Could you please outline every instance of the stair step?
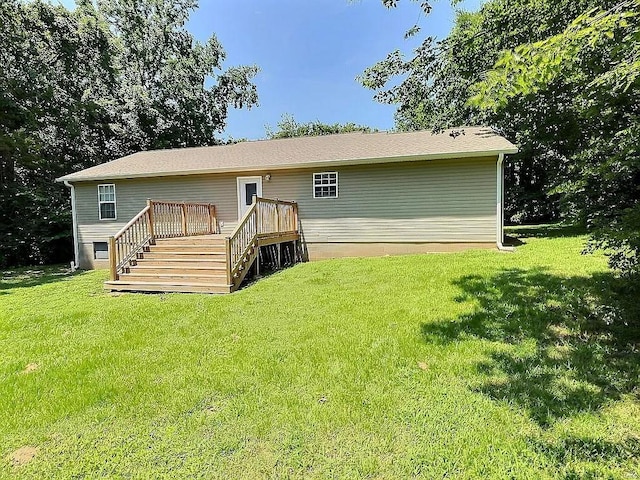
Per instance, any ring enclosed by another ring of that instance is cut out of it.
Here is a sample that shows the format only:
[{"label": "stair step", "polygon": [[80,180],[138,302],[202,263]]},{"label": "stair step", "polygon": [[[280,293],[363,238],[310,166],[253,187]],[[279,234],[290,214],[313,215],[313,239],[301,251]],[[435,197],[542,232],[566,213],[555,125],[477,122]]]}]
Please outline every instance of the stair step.
[{"label": "stair step", "polygon": [[171,282],[147,281],[143,282],[118,280],[116,281],[109,281],[105,282],[105,289],[119,291],[135,291],[158,292],[173,292],[196,293],[231,293],[231,286],[224,284],[213,284],[193,282]]},{"label": "stair step", "polygon": [[142,256],[146,259],[180,259],[207,260],[221,258],[226,258],[226,252],[188,251],[163,251],[157,252],[152,250],[148,252],[143,252]]},{"label": "stair step", "polygon": [[192,245],[197,245],[208,244],[217,245],[219,244],[224,245],[225,241],[225,236],[220,235],[215,237],[211,236],[201,237],[196,236],[192,237],[178,237],[162,239],[156,239],[156,245],[169,244]]},{"label": "stair step", "polygon": [[225,253],[225,244],[186,244],[164,243],[162,244],[157,244],[149,247],[151,252],[172,252],[179,251],[190,252],[194,251],[198,252],[202,251],[212,253]]},{"label": "stair step", "polygon": [[213,265],[208,265],[202,266],[198,263],[191,265],[181,265],[177,266],[165,265],[148,265],[145,263],[140,262],[139,264],[130,268],[131,273],[160,274],[173,274],[202,275],[215,275],[223,272],[226,276],[226,265],[222,263],[217,263]]},{"label": "stair step", "polygon": [[226,252],[222,251],[223,252],[213,252],[206,249],[198,248],[200,249],[187,249],[180,247],[176,249],[172,250],[163,250],[159,252],[155,252],[155,247],[151,247],[151,251],[144,253],[160,253],[164,254],[185,255],[226,255]]},{"label": "stair step", "polygon": [[175,273],[143,273],[136,269],[134,269],[131,273],[121,274],[119,280],[130,282],[180,282],[210,284],[222,284],[226,283],[226,272],[220,272],[216,274],[191,274],[179,272]]},{"label": "stair step", "polygon": [[199,258],[176,258],[172,259],[156,258],[143,258],[137,260],[138,264],[130,268],[135,268],[142,265],[147,266],[159,267],[192,268],[198,268],[202,267],[207,268],[215,268],[220,266],[225,267],[227,262],[226,257],[223,256],[218,258],[207,258],[203,259]]}]

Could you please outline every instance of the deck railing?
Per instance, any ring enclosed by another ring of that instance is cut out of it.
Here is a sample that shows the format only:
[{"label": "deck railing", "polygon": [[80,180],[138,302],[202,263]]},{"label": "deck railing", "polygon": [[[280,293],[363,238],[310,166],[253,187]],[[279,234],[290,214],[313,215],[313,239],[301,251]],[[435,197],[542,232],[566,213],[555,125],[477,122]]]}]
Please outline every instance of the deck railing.
[{"label": "deck railing", "polygon": [[117,280],[128,264],[136,259],[138,254],[147,246],[154,243],[155,239],[217,233],[218,229],[215,206],[211,204],[178,202],[167,202],[148,200],[146,207],[131,220],[117,233],[109,239],[110,280]]},{"label": "deck railing", "polygon": [[153,209],[154,238],[167,238],[214,233],[217,231],[217,226],[215,206],[210,204],[198,203],[158,202],[150,201]]},{"label": "deck railing", "polygon": [[254,196],[252,205],[243,216],[231,236],[226,238],[227,266],[227,278],[228,284],[237,286],[241,281],[254,258],[258,247],[258,242],[261,237],[277,236],[289,233],[296,233],[298,229],[298,218],[297,203],[263,198]]}]

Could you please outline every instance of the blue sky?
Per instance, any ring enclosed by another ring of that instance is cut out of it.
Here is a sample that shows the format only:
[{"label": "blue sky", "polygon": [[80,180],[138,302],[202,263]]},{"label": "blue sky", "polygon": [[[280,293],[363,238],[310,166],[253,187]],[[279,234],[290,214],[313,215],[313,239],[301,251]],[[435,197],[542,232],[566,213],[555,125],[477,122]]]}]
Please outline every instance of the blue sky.
[{"label": "blue sky", "polygon": [[[447,0],[435,0],[432,14],[419,20],[423,32],[409,41],[403,40],[404,32],[418,21],[420,10],[419,3],[401,0],[397,9],[387,10],[380,0],[201,0],[199,9],[192,15],[187,27],[197,39],[204,41],[214,32],[228,53],[225,65],[257,64],[261,70],[255,80],[258,90],[260,105],[249,110],[231,110],[223,137],[255,139],[264,138],[266,124],[274,128],[284,113],[291,114],[300,122],[318,120],[326,123],[353,122],[385,130],[393,128],[393,106],[379,104],[372,99],[372,92],[361,87],[355,79],[367,67],[382,59],[393,49],[410,52],[425,33],[442,38],[450,31],[455,14]],[[482,0],[466,0],[456,7],[470,10],[477,10]],[[73,5],[73,0],[61,0],[64,5]]]}]

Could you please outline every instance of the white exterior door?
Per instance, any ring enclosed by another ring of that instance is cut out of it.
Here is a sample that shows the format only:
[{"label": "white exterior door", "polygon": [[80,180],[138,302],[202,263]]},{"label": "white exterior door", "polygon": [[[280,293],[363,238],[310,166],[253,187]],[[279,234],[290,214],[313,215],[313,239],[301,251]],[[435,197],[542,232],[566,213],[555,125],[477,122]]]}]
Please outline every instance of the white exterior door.
[{"label": "white exterior door", "polygon": [[254,195],[260,197],[262,196],[262,176],[253,176],[251,177],[237,177],[238,207],[238,219],[240,220],[245,213],[250,207],[252,203]]}]

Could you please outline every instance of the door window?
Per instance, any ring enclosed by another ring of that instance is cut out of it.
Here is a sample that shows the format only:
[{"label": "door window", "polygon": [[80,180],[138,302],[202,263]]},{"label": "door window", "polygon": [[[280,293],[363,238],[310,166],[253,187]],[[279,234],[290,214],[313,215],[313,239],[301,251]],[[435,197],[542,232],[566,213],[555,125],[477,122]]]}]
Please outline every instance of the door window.
[{"label": "door window", "polygon": [[257,197],[257,183],[246,183],[245,186],[245,205],[249,206],[250,205],[251,205],[253,200],[253,196],[256,195]]}]

